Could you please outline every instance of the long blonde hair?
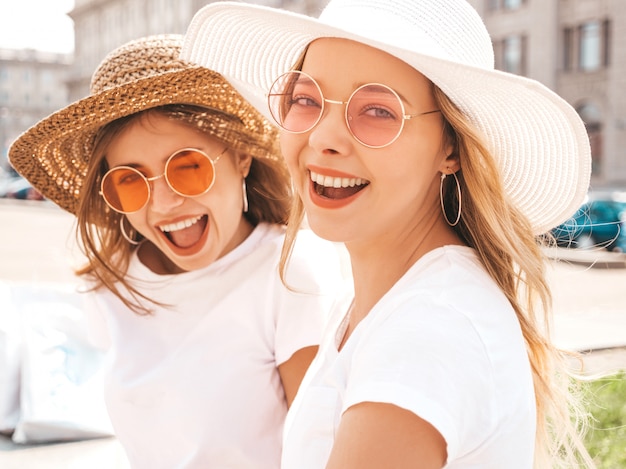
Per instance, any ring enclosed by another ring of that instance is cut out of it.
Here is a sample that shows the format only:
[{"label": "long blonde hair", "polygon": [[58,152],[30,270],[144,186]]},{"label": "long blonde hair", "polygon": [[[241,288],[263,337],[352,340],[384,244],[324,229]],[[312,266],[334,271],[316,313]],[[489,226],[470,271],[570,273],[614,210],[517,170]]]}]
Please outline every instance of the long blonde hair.
[{"label": "long blonde hair", "polygon": [[[143,240],[140,234],[130,231],[130,223],[124,221],[125,216],[110,209],[99,194],[101,179],[108,169],[105,158],[108,147],[130,123],[145,116],[159,114],[178,121],[195,129],[200,129],[221,140],[228,146],[232,139],[244,139],[245,135],[238,136],[232,129],[230,137],[214,134],[205,123],[217,120],[226,122],[234,118],[219,111],[190,105],[175,104],[152,108],[112,122],[100,129],[93,142],[89,164],[77,211],[77,237],[82,250],[87,259],[87,264],[76,273],[89,279],[94,289],[105,287],[115,294],[126,306],[139,314],[150,314],[152,301],[133,286],[132,280],[126,276],[130,259],[137,246],[130,243],[121,235],[120,223],[124,223],[124,228],[139,241]],[[292,195],[290,178],[283,160],[263,157],[253,157],[246,183],[249,208],[244,215],[254,227],[261,222],[285,224],[288,219]]]},{"label": "long blonde hair", "polygon": [[[582,404],[573,389],[565,353],[557,349],[550,340],[550,318],[552,311],[552,297],[545,275],[546,260],[541,247],[549,238],[542,236],[536,237],[528,221],[509,200],[502,187],[500,173],[493,157],[483,143],[480,136],[462,113],[439,88],[434,87],[435,98],[444,118],[447,137],[452,140],[460,156],[461,168],[459,179],[463,199],[461,222],[454,228],[468,245],[474,248],[490,275],[508,298],[516,314],[524,336],[532,369],[537,409],[537,426],[535,468],[567,468],[594,465],[583,444],[582,438],[586,425]],[[456,195],[455,187],[448,187],[444,199],[453,199]]]},{"label": "long blonde hair", "polygon": [[[574,389],[570,389],[572,384],[565,354],[555,348],[549,339],[549,319],[551,312],[552,297],[545,276],[545,260],[541,247],[546,238],[535,236],[527,219],[509,200],[503,188],[499,171],[494,158],[483,143],[481,137],[464,115],[438,87],[434,86],[434,96],[444,119],[445,138],[449,139],[459,156],[462,170],[457,173],[462,195],[462,218],[454,228],[467,245],[475,249],[485,268],[507,297],[515,311],[523,333],[532,370],[537,410],[537,422],[535,468],[595,467],[582,442],[586,419],[585,413]],[[302,200],[296,196],[291,212],[286,239],[281,258],[281,273],[285,270],[299,226],[305,216]],[[455,206],[453,214],[458,206],[456,187],[452,184],[444,187],[444,200]]]}]

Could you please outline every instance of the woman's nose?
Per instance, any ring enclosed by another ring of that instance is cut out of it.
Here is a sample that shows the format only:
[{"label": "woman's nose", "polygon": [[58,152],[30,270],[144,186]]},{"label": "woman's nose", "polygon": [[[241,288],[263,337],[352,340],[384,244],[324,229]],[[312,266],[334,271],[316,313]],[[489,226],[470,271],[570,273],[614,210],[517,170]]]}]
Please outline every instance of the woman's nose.
[{"label": "woman's nose", "polygon": [[185,197],[178,194],[169,186],[164,176],[150,180],[151,188],[151,198],[150,203],[152,209],[158,212],[165,212],[181,205],[184,201]]},{"label": "woman's nose", "polygon": [[354,141],[345,121],[345,104],[341,102],[326,100],[322,116],[315,127],[310,131],[309,138],[309,145],[313,148],[320,152],[340,153],[341,154],[346,153]]}]

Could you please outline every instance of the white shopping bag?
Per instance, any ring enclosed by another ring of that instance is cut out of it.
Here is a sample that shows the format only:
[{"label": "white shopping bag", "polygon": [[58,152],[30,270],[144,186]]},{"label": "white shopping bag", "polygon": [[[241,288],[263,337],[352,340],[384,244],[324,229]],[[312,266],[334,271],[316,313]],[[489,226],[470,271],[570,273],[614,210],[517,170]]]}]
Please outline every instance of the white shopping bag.
[{"label": "white shopping bag", "polygon": [[84,295],[79,293],[72,287],[35,287],[22,286],[13,289],[13,301],[21,316],[22,332],[20,398],[20,416],[12,438],[15,443],[63,441],[109,436],[114,434],[105,408],[103,392],[103,376],[104,352],[90,344],[87,328],[87,312],[88,304]]}]

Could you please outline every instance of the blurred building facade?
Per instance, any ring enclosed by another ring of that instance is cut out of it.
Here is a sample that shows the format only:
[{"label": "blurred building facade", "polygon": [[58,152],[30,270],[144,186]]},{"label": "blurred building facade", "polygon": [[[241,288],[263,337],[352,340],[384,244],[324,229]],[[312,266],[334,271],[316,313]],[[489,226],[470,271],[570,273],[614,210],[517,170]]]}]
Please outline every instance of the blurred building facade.
[{"label": "blurred building facade", "polygon": [[496,68],[538,80],[568,101],[583,118],[590,138],[593,160],[592,187],[612,186],[626,188],[626,48],[622,47],[626,42],[626,11],[624,0],[469,0],[481,15],[491,35],[494,46]]},{"label": "blurred building facade", "polygon": [[[148,35],[166,33],[184,34],[194,14],[212,0],[75,0],[75,8],[68,14],[74,22],[75,38],[75,61],[68,83],[70,100],[76,100],[88,94],[91,75],[104,57],[115,48],[131,40]],[[251,3],[282,8],[317,17],[328,0],[247,0]]]},{"label": "blurred building facade", "polygon": [[25,130],[44,117],[68,104],[68,90],[66,82],[72,59],[71,55],[42,52],[29,49],[18,50],[12,49],[0,49],[0,169],[0,173],[8,169],[7,158],[8,149],[13,140]]}]

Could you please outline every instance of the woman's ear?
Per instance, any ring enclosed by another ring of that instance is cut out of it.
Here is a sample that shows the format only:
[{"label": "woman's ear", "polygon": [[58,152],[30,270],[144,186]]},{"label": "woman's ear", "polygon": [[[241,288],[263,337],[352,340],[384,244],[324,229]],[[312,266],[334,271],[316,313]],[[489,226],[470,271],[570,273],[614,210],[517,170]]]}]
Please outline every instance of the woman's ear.
[{"label": "woman's ear", "polygon": [[252,156],[246,153],[238,152],[236,154],[236,163],[241,173],[244,178],[249,174],[250,168],[252,161]]},{"label": "woman's ear", "polygon": [[455,173],[461,169],[460,160],[458,153],[455,148],[444,160],[443,160],[439,169],[441,173],[448,174]]}]

